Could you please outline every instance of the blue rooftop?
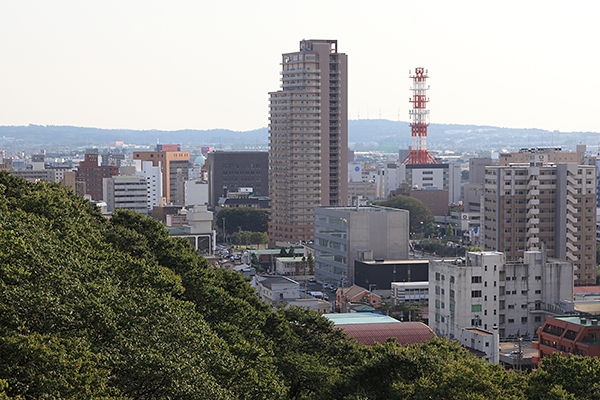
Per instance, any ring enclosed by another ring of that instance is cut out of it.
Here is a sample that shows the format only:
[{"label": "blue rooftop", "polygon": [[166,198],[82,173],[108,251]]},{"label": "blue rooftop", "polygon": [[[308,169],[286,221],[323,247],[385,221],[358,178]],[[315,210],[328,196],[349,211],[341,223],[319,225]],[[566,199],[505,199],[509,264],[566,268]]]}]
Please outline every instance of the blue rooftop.
[{"label": "blue rooftop", "polygon": [[358,313],[344,313],[324,314],[324,316],[332,321],[336,325],[361,324],[391,323],[400,323],[400,321],[386,315],[364,312]]}]

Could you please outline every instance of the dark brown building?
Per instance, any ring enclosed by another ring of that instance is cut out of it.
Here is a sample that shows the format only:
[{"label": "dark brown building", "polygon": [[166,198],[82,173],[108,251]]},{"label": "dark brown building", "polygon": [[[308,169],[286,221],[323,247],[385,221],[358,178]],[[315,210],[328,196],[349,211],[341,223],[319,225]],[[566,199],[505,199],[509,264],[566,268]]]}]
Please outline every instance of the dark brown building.
[{"label": "dark brown building", "polygon": [[224,189],[229,192],[236,192],[241,188],[252,188],[252,196],[268,196],[269,190],[268,178],[269,166],[268,152],[251,151],[233,152],[216,151],[208,154],[207,164],[209,177],[209,199],[210,205],[215,206],[218,204],[219,197],[224,197]]},{"label": "dark brown building", "polygon": [[85,194],[90,195],[93,200],[103,200],[103,178],[109,178],[119,174],[119,168],[115,166],[100,166],[98,162],[98,150],[88,150],[85,155],[85,161],[80,162],[76,175],[76,181],[85,182]]}]

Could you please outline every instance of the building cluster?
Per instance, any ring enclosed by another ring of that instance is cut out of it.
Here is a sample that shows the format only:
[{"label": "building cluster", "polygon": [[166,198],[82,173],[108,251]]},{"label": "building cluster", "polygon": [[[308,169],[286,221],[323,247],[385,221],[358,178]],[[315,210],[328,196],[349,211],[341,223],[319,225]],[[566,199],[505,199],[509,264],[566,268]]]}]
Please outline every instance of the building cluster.
[{"label": "building cluster", "polygon": [[[276,308],[282,303],[304,306],[325,313],[335,311],[351,314],[377,310],[388,297],[391,308],[414,307],[396,317],[409,321],[420,318],[429,325],[392,326],[387,319],[364,321],[357,317],[332,317],[333,322],[360,337],[358,324],[372,324],[365,341],[381,341],[375,332],[414,333],[418,340],[436,335],[458,340],[472,351],[493,362],[512,362],[502,352],[501,339],[536,339],[534,362],[553,352],[581,355],[600,355],[599,326],[600,290],[577,291],[596,283],[596,243],[600,236],[597,216],[600,205],[600,160],[579,144],[573,152],[557,147],[534,147],[480,157],[475,154],[438,154],[427,149],[427,70],[418,67],[412,77],[411,147],[389,154],[359,153],[348,148],[348,55],[338,51],[337,40],[301,40],[299,50],[281,54],[280,89],[269,93],[269,151],[217,151],[207,147],[194,153],[174,144],[158,144],[154,150],[101,153],[89,148],[83,157],[70,165],[47,161],[45,154],[34,154],[27,160],[3,158],[0,168],[31,181],[44,180],[59,183],[103,206],[107,214],[122,208],[149,215],[165,223],[173,236],[187,237],[195,247],[208,253],[222,252],[217,265],[230,267],[251,279],[259,298]],[[214,219],[219,210],[232,207],[269,208],[268,248],[249,250],[233,263],[229,252],[218,250]],[[444,238],[451,244],[480,247],[452,259],[416,253],[409,232],[410,211],[371,205],[373,200],[384,200],[400,195],[419,199],[434,215],[434,237],[452,227],[453,236]],[[290,255],[280,249],[294,248]],[[517,358],[522,363],[521,348]]]}]

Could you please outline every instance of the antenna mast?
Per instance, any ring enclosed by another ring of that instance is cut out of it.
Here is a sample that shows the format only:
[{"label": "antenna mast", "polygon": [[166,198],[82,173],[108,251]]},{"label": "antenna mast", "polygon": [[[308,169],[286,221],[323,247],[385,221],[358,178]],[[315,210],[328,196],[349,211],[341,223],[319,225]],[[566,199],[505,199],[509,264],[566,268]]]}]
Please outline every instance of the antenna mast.
[{"label": "antenna mast", "polygon": [[415,69],[415,74],[409,76],[413,79],[412,94],[412,98],[408,101],[413,103],[413,107],[409,112],[412,120],[411,125],[412,140],[411,151],[407,157],[402,162],[402,164],[438,164],[426,149],[427,135],[427,126],[428,128],[427,118],[429,111],[426,107],[428,100],[425,92],[430,89],[426,84],[427,75],[428,71],[421,67]]}]

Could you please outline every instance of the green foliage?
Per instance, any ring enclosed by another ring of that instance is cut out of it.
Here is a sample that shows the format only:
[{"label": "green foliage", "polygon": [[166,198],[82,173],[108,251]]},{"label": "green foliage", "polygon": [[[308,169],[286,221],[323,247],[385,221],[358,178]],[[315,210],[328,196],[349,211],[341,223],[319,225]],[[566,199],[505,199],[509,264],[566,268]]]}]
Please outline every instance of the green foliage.
[{"label": "green foliage", "polygon": [[415,243],[415,249],[417,250],[426,252],[430,254],[435,254],[438,256],[449,256],[454,257],[459,256],[463,256],[465,252],[464,248],[457,244],[452,246],[447,246],[448,240],[440,239],[426,239],[424,240],[420,240],[419,243]]},{"label": "green foliage", "polygon": [[419,200],[411,197],[398,195],[392,198],[392,199],[374,202],[373,204],[387,207],[408,210],[410,213],[410,233],[421,233],[422,230],[434,221],[434,217],[430,210]]},{"label": "green foliage", "polygon": [[563,358],[559,353],[554,353],[552,356],[543,358],[540,363],[538,371],[529,378],[529,385],[528,392],[529,398],[533,400],[552,399],[600,399],[600,360],[596,357],[592,358],[586,357],[579,357],[572,355]]},{"label": "green foliage", "polygon": [[232,244],[243,245],[251,245],[268,244],[268,239],[267,234],[263,232],[254,232],[243,231],[239,232],[235,232],[231,235],[230,240]]},{"label": "green foliage", "polygon": [[445,236],[449,237],[453,237],[454,235],[454,230],[452,224],[448,224],[445,234]]},{"label": "green foliage", "polygon": [[254,232],[267,232],[268,228],[269,215],[269,211],[265,209],[260,209],[248,207],[240,207],[238,208],[224,208],[217,213],[216,219],[216,223],[219,228],[223,229],[223,219],[225,219],[225,225],[226,233],[230,235],[240,230]]},{"label": "green foliage", "polygon": [[[0,399],[90,398],[109,399],[488,399],[599,399],[600,363],[596,358],[555,356],[543,359],[535,374],[513,373],[476,359],[455,344],[437,339],[421,344],[401,346],[392,341],[371,347],[359,345],[317,312],[297,307],[281,308],[276,312],[260,301],[242,274],[212,267],[184,240],[172,240],[160,223],[131,212],[117,211],[106,221],[90,203],[51,183],[30,184],[0,171]],[[315,263],[310,254],[303,262]]]}]

